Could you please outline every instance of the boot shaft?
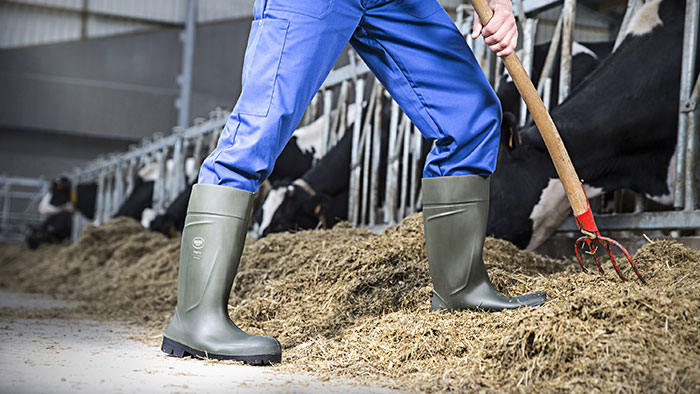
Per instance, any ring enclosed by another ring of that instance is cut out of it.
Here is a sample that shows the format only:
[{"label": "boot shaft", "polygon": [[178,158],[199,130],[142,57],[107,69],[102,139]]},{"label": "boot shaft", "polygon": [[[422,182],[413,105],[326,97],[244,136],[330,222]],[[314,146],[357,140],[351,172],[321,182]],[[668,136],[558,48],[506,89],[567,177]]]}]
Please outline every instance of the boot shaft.
[{"label": "boot shaft", "polygon": [[178,283],[178,311],[187,312],[201,304],[210,305],[224,306],[224,312],[243,249],[250,214],[252,207],[253,194],[245,191],[221,186],[197,184],[193,187],[182,237]]}]

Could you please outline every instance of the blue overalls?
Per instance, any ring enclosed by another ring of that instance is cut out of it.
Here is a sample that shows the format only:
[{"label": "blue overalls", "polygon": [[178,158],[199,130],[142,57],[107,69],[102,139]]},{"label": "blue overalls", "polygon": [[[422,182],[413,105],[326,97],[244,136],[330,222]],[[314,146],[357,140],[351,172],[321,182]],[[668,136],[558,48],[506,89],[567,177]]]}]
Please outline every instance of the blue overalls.
[{"label": "blue overalls", "polygon": [[478,174],[488,176],[495,170],[499,139],[501,115],[500,103],[463,37],[437,0],[256,0],[254,8],[254,17],[244,61],[242,93],[225,126],[216,148],[204,162],[200,172],[199,183],[222,185],[255,192],[269,175],[278,156],[287,143],[313,97],[345,47],[348,41],[403,110],[426,138],[437,140],[426,160],[424,177]]}]

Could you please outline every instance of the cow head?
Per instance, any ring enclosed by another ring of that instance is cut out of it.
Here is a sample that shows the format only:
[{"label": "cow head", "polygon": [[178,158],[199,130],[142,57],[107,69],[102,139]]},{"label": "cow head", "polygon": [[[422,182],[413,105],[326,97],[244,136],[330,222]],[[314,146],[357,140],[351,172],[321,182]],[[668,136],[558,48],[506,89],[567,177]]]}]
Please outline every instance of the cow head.
[{"label": "cow head", "polygon": [[262,237],[272,233],[297,230],[310,229],[317,227],[320,223],[324,226],[325,220],[322,215],[324,203],[330,199],[327,196],[319,194],[312,194],[304,188],[295,184],[290,184],[285,186],[280,186],[272,190],[269,194],[262,208],[262,219],[260,228]]},{"label": "cow head", "polygon": [[61,177],[52,181],[50,191],[52,196],[49,202],[52,206],[57,207],[62,206],[71,201],[71,192],[72,186],[70,180],[66,177]]}]

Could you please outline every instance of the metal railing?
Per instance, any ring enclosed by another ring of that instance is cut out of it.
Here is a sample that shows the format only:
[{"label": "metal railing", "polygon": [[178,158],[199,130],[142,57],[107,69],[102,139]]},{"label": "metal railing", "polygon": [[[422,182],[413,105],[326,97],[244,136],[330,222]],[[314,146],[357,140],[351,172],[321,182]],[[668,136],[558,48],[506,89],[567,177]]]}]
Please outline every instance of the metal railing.
[{"label": "metal railing", "polygon": [[8,243],[21,242],[24,240],[25,232],[28,226],[38,226],[42,219],[38,211],[38,205],[41,199],[47,192],[50,184],[45,180],[40,178],[31,178],[0,176],[0,243]]},{"label": "metal railing", "polygon": [[[348,205],[349,219],[356,226],[381,226],[393,224],[421,208],[420,169],[424,141],[416,128],[393,100],[385,100],[384,87],[368,76],[369,69],[351,52],[350,64],[332,71],[306,111],[302,124],[308,124],[320,117],[324,119],[322,153],[326,152],[347,132],[352,132],[351,170]],[[100,223],[113,215],[131,190],[137,168],[154,162],[164,174],[155,181],[153,209],[160,212],[184,189],[186,184],[196,179],[196,172],[186,173],[185,158],[192,157],[197,169],[207,154],[213,150],[226,120],[223,109],[211,112],[209,119],[197,119],[194,126],[185,129],[175,128],[171,135],[155,137],[128,152],[100,159],[70,175],[74,183],[93,181],[98,184],[95,223]],[[695,199],[694,164],[697,159],[697,113],[698,86],[693,90],[686,78],[681,89],[681,117],[678,160],[681,169],[676,181],[684,184],[675,196],[685,196],[679,212],[641,213],[629,216],[599,217],[599,228],[610,229],[625,223],[626,227],[642,228],[699,228]],[[548,103],[551,96],[551,78],[557,46],[561,46],[559,103],[568,94],[570,81],[575,0],[565,0],[540,79],[538,90]],[[492,84],[497,85],[504,69],[480,39],[471,41],[470,34],[472,23],[471,6],[457,6],[456,21]],[[536,13],[562,1],[543,1],[515,2],[523,28],[523,59],[528,73],[532,74],[534,39],[537,27]],[[380,150],[382,115],[386,105],[390,107],[387,157],[382,159]],[[694,24],[697,38],[697,0],[688,0],[689,20],[685,37],[690,43]],[[357,108],[352,129],[345,128],[351,102]],[[76,214],[73,230],[75,239],[86,221]],[[689,48],[697,45],[684,45],[684,58],[695,59]],[[691,65],[684,61],[684,75],[692,75]],[[525,124],[527,117],[523,111],[519,121]],[[563,224],[561,231],[569,231],[570,224]],[[380,183],[382,171],[386,173],[384,183]],[[170,171],[166,171],[169,159],[172,163]],[[383,189],[384,200],[379,198]]]},{"label": "metal railing", "polygon": [[[367,79],[369,69],[351,51],[349,65],[332,71],[307,110],[301,124],[307,124],[319,117],[323,118],[323,134],[322,153],[326,152],[347,132],[352,132],[351,174],[349,188],[349,220],[355,225],[372,226],[393,224],[421,208],[421,192],[420,187],[422,154],[424,141],[420,133],[393,100],[385,100],[384,88],[374,79]],[[157,165],[162,176],[154,181],[153,209],[161,212],[185,187],[186,183],[194,181],[196,174],[185,174],[185,158],[192,156],[197,169],[207,153],[213,150],[226,120],[222,109],[211,112],[209,120],[198,119],[193,127],[174,129],[172,134],[164,137],[156,136],[125,153],[102,158],[70,175],[73,184],[92,181],[97,183],[97,203],[94,223],[100,223],[112,216],[130,192],[137,168],[152,163]],[[481,40],[471,40],[470,35],[473,18],[470,7],[463,5],[456,8],[457,24],[476,55],[490,81],[495,85],[500,79],[503,67],[497,66],[496,56],[489,51]],[[528,1],[518,8],[526,25],[527,47],[524,56],[531,70],[536,22],[522,16],[537,12],[562,2],[560,1]],[[389,145],[386,159],[381,157],[381,125],[384,106],[389,106]],[[352,130],[345,130],[349,106],[353,101],[357,109]],[[73,234],[74,240],[87,222],[79,215],[75,215]],[[166,163],[172,161],[172,171],[166,171]],[[386,173],[383,185],[381,173]]]}]

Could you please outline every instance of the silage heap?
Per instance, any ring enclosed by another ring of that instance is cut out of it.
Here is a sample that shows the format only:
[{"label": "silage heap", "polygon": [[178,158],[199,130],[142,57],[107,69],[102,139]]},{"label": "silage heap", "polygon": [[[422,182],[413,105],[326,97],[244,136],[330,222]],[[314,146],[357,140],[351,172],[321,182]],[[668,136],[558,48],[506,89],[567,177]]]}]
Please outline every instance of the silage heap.
[{"label": "silage heap", "polygon": [[[312,372],[330,377],[350,377],[401,388],[434,391],[574,389],[578,391],[700,391],[700,273],[700,253],[665,240],[646,245],[635,257],[650,285],[645,286],[636,281],[621,283],[609,268],[608,276],[582,273],[573,261],[552,260],[520,250],[503,241],[487,239],[485,258],[495,286],[510,295],[541,290],[548,291],[549,301],[540,308],[492,313],[466,311],[457,313],[428,313],[431,290],[420,215],[416,215],[379,235],[340,224],[333,229],[274,235],[259,241],[249,240],[233,290],[230,311],[235,322],[248,331],[277,337],[285,348],[283,370]],[[154,335],[161,331],[175,307],[178,243],[141,229],[136,222],[118,218],[96,228],[89,228],[74,245],[33,254],[45,260],[28,265],[32,252],[2,260],[3,285],[86,301],[84,310],[104,317],[136,319],[154,325]]]}]

